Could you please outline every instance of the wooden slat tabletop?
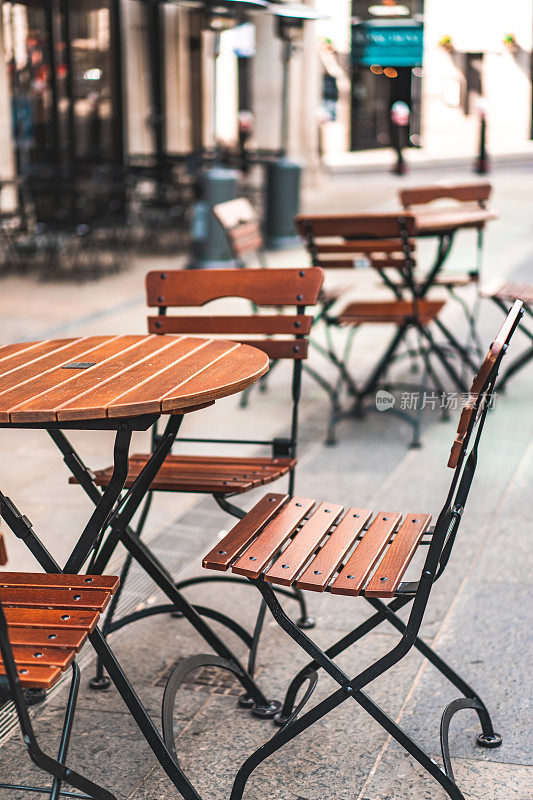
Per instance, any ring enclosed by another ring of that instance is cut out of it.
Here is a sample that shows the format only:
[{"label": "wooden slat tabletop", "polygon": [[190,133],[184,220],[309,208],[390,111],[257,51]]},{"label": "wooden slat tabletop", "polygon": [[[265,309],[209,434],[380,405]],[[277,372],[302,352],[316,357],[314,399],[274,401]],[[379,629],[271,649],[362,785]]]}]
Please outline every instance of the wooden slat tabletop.
[{"label": "wooden slat tabletop", "polygon": [[416,212],[415,217],[417,234],[427,236],[437,235],[448,232],[453,232],[461,228],[483,227],[487,222],[499,218],[497,213],[494,209],[475,208],[465,209],[460,208],[447,208],[427,210]]},{"label": "wooden slat tabletop", "polygon": [[176,335],[138,335],[134,336],[95,336],[0,346],[0,423],[37,423],[129,417],[155,413],[174,413],[207,404],[244,389],[268,371],[269,360],[266,354],[248,345],[227,341]]}]

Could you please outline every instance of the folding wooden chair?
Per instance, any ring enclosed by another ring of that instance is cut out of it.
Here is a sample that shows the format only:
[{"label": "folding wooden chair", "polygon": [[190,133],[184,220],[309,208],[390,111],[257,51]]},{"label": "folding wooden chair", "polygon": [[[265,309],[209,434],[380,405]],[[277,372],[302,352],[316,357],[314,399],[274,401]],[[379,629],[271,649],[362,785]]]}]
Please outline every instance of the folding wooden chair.
[{"label": "folding wooden chair", "polygon": [[524,314],[530,322],[531,327],[527,327],[523,317],[518,327],[522,334],[532,343],[508,365],[499,379],[496,387],[498,391],[505,391],[508,380],[533,359],[533,330],[531,326],[531,319],[533,319],[533,285],[529,284],[510,282],[505,282],[496,292],[484,293],[484,297],[489,297],[497,306],[505,312],[510,301],[521,300],[524,305]]},{"label": "folding wooden chair", "polygon": [[[471,308],[461,296],[457,294],[457,290],[472,285],[479,286],[481,275],[485,226],[488,219],[497,217],[494,212],[480,218],[479,209],[486,210],[492,191],[492,185],[486,181],[476,183],[431,185],[404,189],[399,192],[399,199],[404,209],[413,214],[420,220],[419,235],[439,237],[439,244],[436,260],[426,275],[417,277],[417,290],[424,294],[432,287],[443,287],[455,301],[459,303],[465,315],[470,331],[471,342],[481,354],[482,350],[477,333],[477,320],[479,312],[479,292],[476,293],[476,300]],[[476,252],[474,264],[468,269],[461,272],[444,272],[442,268],[450,253],[456,231],[462,228],[468,228],[476,231]],[[456,216],[456,223],[452,222]]]},{"label": "folding wooden chair", "polygon": [[[102,612],[108,604],[119,583],[116,577],[104,576],[0,572],[0,704],[13,701],[26,747],[32,761],[42,770],[54,779],[49,787],[19,785],[2,782],[0,788],[48,794],[54,800],[61,796],[90,797],[99,800],[116,800],[115,795],[65,765],[72,732],[81,673],[74,659],[96,626]],[[42,693],[54,687],[70,666],[73,672],[57,757],[53,758],[42,751],[38,743],[28,711],[24,690],[37,690]],[[7,564],[7,555],[3,537],[0,532],[0,565]],[[63,783],[69,784],[84,794],[75,795],[61,789]]]},{"label": "folding wooden chair", "polygon": [[[290,269],[252,270],[233,269],[149,272],[146,278],[147,304],[158,310],[158,314],[147,319],[150,333],[235,337],[263,350],[271,359],[292,361],[292,405],[289,436],[254,440],[218,438],[203,439],[180,437],[179,442],[263,446],[271,449],[270,456],[234,456],[169,454],[157,474],[140,515],[136,531],[138,537],[142,534],[154,492],[198,493],[212,495],[221,508],[236,517],[243,517],[245,512],[230,499],[285,476],[288,480],[288,492],[292,495],[294,488],[298,425],[298,411],[301,392],[302,365],[308,354],[308,336],[313,318],[305,313],[307,306],[316,304],[323,279],[323,272],[315,267],[299,270]],[[245,298],[259,308],[290,310],[294,313],[260,313],[241,315],[167,315],[168,308],[199,307],[225,297]],[[125,488],[130,488],[149,459],[149,454],[134,454],[129,461],[129,470]],[[300,605],[299,625],[303,628],[313,627],[315,621],[308,616],[305,601],[299,589],[283,591]],[[114,597],[102,627],[104,635],[122,627],[122,620],[113,619],[120,595],[120,589]],[[110,467],[93,472],[97,486],[108,487],[114,469]],[[99,665],[97,674],[90,684],[95,689],[106,688],[109,684]],[[249,666],[252,674],[260,628],[259,624],[250,646]],[[205,581],[206,576],[201,576],[175,583],[178,590]],[[132,561],[127,557],[120,575],[122,589]],[[216,619],[234,629],[234,621],[216,611]],[[160,443],[161,438],[156,429],[153,439],[154,449]]]},{"label": "folding wooden chair", "polygon": [[[494,731],[491,718],[479,695],[418,636],[434,582],[441,576],[449,561],[476,469],[479,444],[501,361],[523,312],[520,300],[514,304],[474,380],[462,413],[447,465],[454,470],[450,488],[434,527],[430,527],[431,513],[408,513],[402,521],[400,513],[351,507],[343,514],[342,506],[324,501],[317,506],[307,498],[273,494],[266,495],[202,561],[205,568],[246,576],[259,590],[277,623],[312,659],[292,680],[277,720],[282,729],[245,761],[237,774],[229,800],[241,800],[249,776],[259,764],[347,699],[355,700],[434,777],[453,800],[465,800],[456,783],[449,754],[448,736],[451,719],[461,708],[475,709],[482,727],[476,743],[484,747],[498,747],[502,738]],[[443,766],[439,765],[364,692],[365,687],[404,658],[414,646],[458,689],[462,696],[449,704],[442,715],[440,731]],[[310,591],[364,597],[376,613],[324,651],[291,621],[275,597],[273,586],[295,586]],[[402,635],[398,644],[357,675],[351,678],[333,659],[386,620]],[[215,663],[212,656],[197,656],[178,666],[168,685],[163,705],[164,736],[170,748],[175,748],[171,713],[179,685],[194,668]],[[338,689],[305,713],[304,708],[317,682],[318,669],[324,669],[338,685]],[[403,580],[406,569],[420,546],[423,557],[417,580]],[[411,609],[406,623],[396,613],[411,603]],[[298,703],[297,697],[303,685],[308,686]]]},{"label": "folding wooden chair", "polygon": [[[388,369],[397,358],[400,345],[406,341],[409,334],[415,331],[419,344],[416,353],[408,346],[408,352],[413,356],[419,353],[427,373],[440,393],[445,391],[430,361],[431,354],[435,356],[460,392],[467,392],[467,386],[451,363],[447,351],[435,339],[431,331],[433,325],[437,327],[460,358],[475,372],[477,367],[466,350],[438,316],[446,301],[419,297],[414,276],[415,220],[412,214],[383,213],[352,215],[299,215],[296,219],[297,228],[304,238],[313,264],[326,270],[370,267],[379,274],[385,286],[392,292],[394,299],[382,301],[364,301],[350,302],[336,314],[329,313],[326,317],[327,350],[323,353],[332,360],[340,371],[344,384],[355,401],[353,409],[345,412],[340,409],[339,393],[343,383],[339,382],[336,386],[324,385],[330,396],[331,406],[327,443],[334,443],[335,424],[345,416],[362,416],[364,402],[382,386]],[[388,346],[365,382],[359,386],[348,371],[347,362],[351,351],[353,334],[361,325],[391,324],[396,329]],[[331,328],[340,326],[351,328],[342,356],[337,354],[331,334]],[[391,412],[404,418],[413,428],[413,447],[419,444],[419,417],[392,407]],[[320,347],[314,339],[313,346]],[[312,368],[306,366],[307,371],[312,372]]]}]

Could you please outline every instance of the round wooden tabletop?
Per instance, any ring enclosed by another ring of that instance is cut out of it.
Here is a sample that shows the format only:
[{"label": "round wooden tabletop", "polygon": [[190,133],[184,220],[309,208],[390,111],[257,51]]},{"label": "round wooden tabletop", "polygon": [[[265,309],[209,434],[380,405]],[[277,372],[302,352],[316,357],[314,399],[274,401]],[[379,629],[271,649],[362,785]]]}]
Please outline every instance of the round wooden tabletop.
[{"label": "round wooden tabletop", "polygon": [[491,209],[482,208],[468,209],[453,208],[447,208],[426,210],[415,213],[416,230],[418,235],[425,236],[435,236],[454,232],[462,228],[482,228],[487,222],[498,218],[497,212]]},{"label": "round wooden tabletop", "polygon": [[98,420],[109,418],[130,418],[146,414],[175,413],[211,403],[218,399],[245,389],[268,370],[269,360],[265,353],[248,345],[228,341],[172,335],[130,335],[85,337],[5,345],[0,348],[0,423],[38,423],[43,422]]}]

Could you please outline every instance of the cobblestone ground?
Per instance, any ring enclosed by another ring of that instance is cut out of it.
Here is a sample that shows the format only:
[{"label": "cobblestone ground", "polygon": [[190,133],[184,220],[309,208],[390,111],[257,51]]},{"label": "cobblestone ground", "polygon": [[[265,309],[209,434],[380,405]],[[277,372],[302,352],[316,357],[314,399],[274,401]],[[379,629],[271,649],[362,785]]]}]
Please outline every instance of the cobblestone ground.
[{"label": "cobblestone ground", "polygon": [[[433,591],[422,635],[474,685],[491,711],[504,745],[495,751],[475,747],[476,717],[471,711],[455,717],[451,732],[451,751],[457,780],[468,800],[532,800],[530,691],[530,522],[528,513],[533,473],[532,367],[518,374],[489,417],[475,483],[449,568]],[[369,413],[362,422],[347,418],[339,427],[337,446],[324,446],[327,403],[319,387],[305,381],[297,491],[304,496],[371,508],[439,512],[451,474],[445,465],[457,418],[444,423],[430,406],[424,411],[422,450],[408,450],[409,430],[387,414]],[[264,764],[250,780],[245,800],[433,800],[446,795],[355,703],[347,702]],[[127,273],[80,287],[12,277],[0,281],[1,341],[76,334],[144,331],[143,273],[150,267],[174,265],[172,260],[142,258]],[[273,733],[273,727],[236,707],[234,684],[207,670],[178,694],[175,724],[181,763],[204,798],[228,799],[233,776],[245,757]],[[71,749],[71,765],[110,788],[119,799],[158,800],[179,796],[155,762],[115,690],[94,695],[86,686],[94,668],[89,647],[82,653],[83,683]],[[31,519],[37,531],[60,560],[69,551],[91,510],[79,488],[66,486],[67,473],[51,443],[41,433],[1,431],[0,436],[0,486]],[[525,165],[503,168],[492,175],[500,218],[487,232],[484,273],[487,284],[508,276],[533,282],[533,234],[529,204],[533,187],[533,170]],[[184,621],[164,615],[129,627],[113,637],[112,647],[151,713],[159,715],[165,675],[177,660],[207,648]],[[441,711],[458,694],[416,653],[369,686],[369,694],[436,759],[440,760],[438,729]],[[177,577],[200,573],[201,556],[231,523],[210,498],[158,496],[147,531],[153,548]],[[272,372],[266,393],[253,390],[248,410],[239,409],[235,397],[187,420],[186,436],[212,429],[267,435],[282,431],[288,373],[281,367]],[[315,210],[391,209],[400,180],[383,174],[322,178],[306,188],[305,205]],[[266,625],[259,654],[258,677],[268,695],[280,698],[304,657],[273,621]],[[322,647],[340,637],[368,615],[364,600],[312,595],[308,601],[317,627],[310,633]],[[204,585],[188,590],[190,599],[232,614],[250,628],[259,604],[251,587]],[[39,774],[29,763],[16,727],[11,737],[9,708],[0,715],[0,781],[40,782]],[[348,674],[356,674],[398,641],[392,629],[380,628],[338,660]],[[45,749],[55,752],[65,694],[62,688],[34,712],[36,728]],[[350,368],[359,379],[368,371],[387,336],[386,329],[357,336]],[[87,462],[96,467],[108,463],[112,444],[109,435],[92,433],[73,436]],[[148,579],[134,569],[121,602],[124,612],[159,599]],[[471,266],[474,250],[473,235],[465,233],[454,244],[453,263],[459,270]],[[480,320],[481,339],[489,344],[502,315],[484,300]],[[32,569],[35,565],[21,543],[9,534],[10,569]],[[404,178],[411,184],[467,178],[469,174],[421,172]],[[306,262],[302,251],[271,254],[271,264],[293,266]],[[355,288],[358,296],[375,296],[375,279],[362,274]],[[460,309],[452,302],[446,308],[447,321],[464,334]],[[323,676],[314,695],[318,700],[334,689],[331,681]],[[422,265],[432,259],[431,243],[425,243],[418,254]],[[25,792],[5,792],[7,800],[26,800]],[[316,367],[328,376],[331,369],[314,356]],[[139,434],[134,450],[146,446],[146,438]],[[294,601],[287,600],[286,609],[295,615]],[[238,641],[228,638],[239,653]]]}]

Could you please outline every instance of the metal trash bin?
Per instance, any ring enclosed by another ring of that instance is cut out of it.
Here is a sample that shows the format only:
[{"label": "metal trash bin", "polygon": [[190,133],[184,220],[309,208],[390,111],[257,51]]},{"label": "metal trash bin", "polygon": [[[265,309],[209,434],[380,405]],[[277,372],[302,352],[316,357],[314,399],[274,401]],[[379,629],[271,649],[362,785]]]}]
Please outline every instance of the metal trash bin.
[{"label": "metal trash bin", "polygon": [[294,216],[299,213],[300,201],[301,167],[296,163],[286,158],[281,158],[268,164],[267,171],[265,234],[266,232],[266,247],[273,249],[281,249],[296,246],[298,239],[293,222]]},{"label": "metal trash bin", "polygon": [[238,187],[239,173],[235,170],[219,166],[214,166],[205,172],[200,179],[200,198],[195,205],[192,222],[192,238],[193,242],[191,268],[228,267],[233,265],[233,261],[224,232],[212,212],[213,207],[219,203],[234,199],[238,196]]}]

